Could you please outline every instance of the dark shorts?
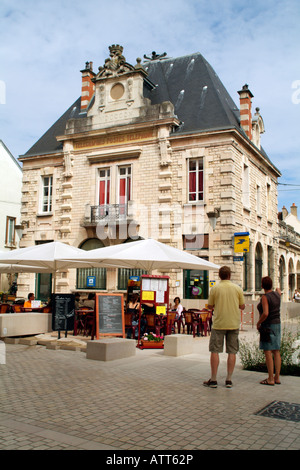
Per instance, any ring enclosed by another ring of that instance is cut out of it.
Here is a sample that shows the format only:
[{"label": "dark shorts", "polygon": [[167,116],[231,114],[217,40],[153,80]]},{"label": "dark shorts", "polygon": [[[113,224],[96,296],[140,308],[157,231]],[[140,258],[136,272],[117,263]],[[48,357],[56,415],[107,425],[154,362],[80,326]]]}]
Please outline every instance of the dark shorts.
[{"label": "dark shorts", "polygon": [[239,350],[239,329],[233,330],[222,330],[212,329],[210,338],[209,347],[209,351],[215,353],[222,353],[224,345],[224,338],[226,341],[226,353],[231,354],[237,354]]},{"label": "dark shorts", "polygon": [[281,342],[281,325],[280,323],[278,324],[273,324],[269,325],[270,329],[271,329],[270,338],[270,342],[268,342],[260,341],[259,346],[259,348],[265,351],[269,350],[273,351],[278,350],[280,350]]}]

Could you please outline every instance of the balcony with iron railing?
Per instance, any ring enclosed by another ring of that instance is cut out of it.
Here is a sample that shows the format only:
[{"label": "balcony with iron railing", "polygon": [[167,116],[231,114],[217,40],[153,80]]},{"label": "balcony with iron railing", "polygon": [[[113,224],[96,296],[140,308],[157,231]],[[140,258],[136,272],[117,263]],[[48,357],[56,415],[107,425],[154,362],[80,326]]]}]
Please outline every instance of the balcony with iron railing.
[{"label": "balcony with iron railing", "polygon": [[85,227],[94,226],[100,224],[117,224],[128,223],[133,219],[133,215],[129,213],[129,204],[106,204],[96,206],[88,205],[86,206],[85,215],[81,225]]},{"label": "balcony with iron railing", "polygon": [[284,244],[293,244],[299,247],[300,247],[300,234],[291,226],[287,224],[283,221],[279,221],[279,239],[280,239],[286,243]]}]

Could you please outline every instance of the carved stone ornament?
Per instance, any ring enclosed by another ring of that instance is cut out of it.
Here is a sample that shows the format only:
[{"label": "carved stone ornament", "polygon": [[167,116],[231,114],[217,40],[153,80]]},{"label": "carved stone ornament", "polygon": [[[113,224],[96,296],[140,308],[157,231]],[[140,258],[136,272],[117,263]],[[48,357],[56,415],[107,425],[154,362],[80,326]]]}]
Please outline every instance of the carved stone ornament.
[{"label": "carved stone ornament", "polygon": [[99,72],[97,76],[99,78],[113,77],[122,75],[122,74],[130,72],[136,70],[133,66],[127,63],[125,58],[123,55],[123,47],[117,44],[118,45],[113,45],[109,47],[110,57],[106,59],[103,67],[99,67]]},{"label": "carved stone ornament", "polygon": [[73,159],[70,151],[66,151],[65,153],[64,151],[64,168],[65,168],[64,172],[64,176],[67,177],[72,176],[72,173]]},{"label": "carved stone ornament", "polygon": [[145,54],[144,53],[144,58],[151,61],[156,60],[162,59],[166,58],[167,54],[166,52],[165,52],[161,54],[157,54],[154,50],[152,53],[152,56],[148,56]]},{"label": "carved stone ornament", "polygon": [[163,166],[167,165],[171,163],[172,149],[170,143],[167,138],[161,138],[160,140],[159,138],[160,156],[160,165]]}]

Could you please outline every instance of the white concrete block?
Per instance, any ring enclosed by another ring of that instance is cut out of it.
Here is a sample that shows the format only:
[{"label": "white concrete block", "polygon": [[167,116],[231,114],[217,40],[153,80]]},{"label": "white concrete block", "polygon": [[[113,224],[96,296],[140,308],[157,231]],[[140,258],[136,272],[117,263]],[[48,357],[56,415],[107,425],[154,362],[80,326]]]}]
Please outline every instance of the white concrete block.
[{"label": "white concrete block", "polygon": [[106,338],[108,339],[93,340],[87,341],[86,355],[87,359],[90,359],[102,361],[108,361],[130,357],[136,355],[136,343],[134,340],[119,338]]},{"label": "white concrete block", "polygon": [[164,341],[164,354],[170,356],[178,356],[185,355],[193,353],[193,336],[191,335],[175,334],[165,336]]},{"label": "white concrete block", "polygon": [[0,364],[6,364],[6,346],[4,342],[2,341],[0,341]]},{"label": "white concrete block", "polygon": [[0,314],[0,337],[8,337],[32,335],[38,334],[45,333],[52,331],[51,324],[52,314],[42,313],[23,312],[25,313]]}]

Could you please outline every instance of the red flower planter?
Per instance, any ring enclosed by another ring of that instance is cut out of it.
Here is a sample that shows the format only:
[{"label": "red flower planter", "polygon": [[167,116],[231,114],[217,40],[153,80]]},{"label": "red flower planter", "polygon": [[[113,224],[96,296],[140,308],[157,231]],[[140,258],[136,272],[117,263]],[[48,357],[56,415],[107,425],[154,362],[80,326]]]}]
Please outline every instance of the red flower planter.
[{"label": "red flower planter", "polygon": [[155,341],[145,341],[141,340],[141,344],[140,349],[163,349],[164,347],[164,342],[162,341],[159,342]]}]

